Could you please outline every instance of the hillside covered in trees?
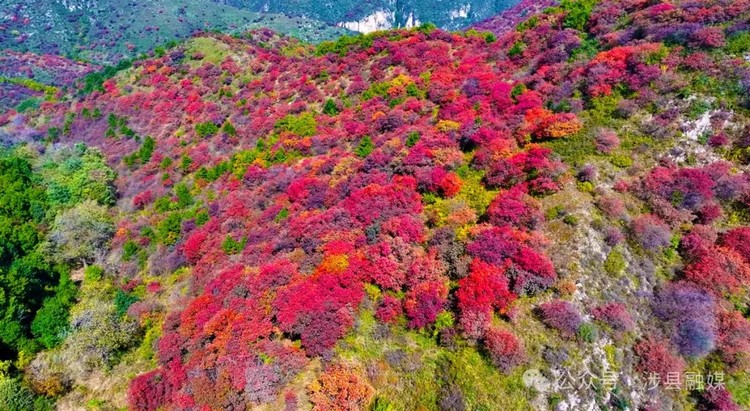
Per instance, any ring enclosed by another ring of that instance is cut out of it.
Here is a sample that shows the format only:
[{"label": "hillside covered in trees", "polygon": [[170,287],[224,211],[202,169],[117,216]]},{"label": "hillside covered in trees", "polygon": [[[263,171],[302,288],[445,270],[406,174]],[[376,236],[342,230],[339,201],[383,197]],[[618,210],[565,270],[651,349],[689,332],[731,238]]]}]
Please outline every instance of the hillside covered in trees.
[{"label": "hillside covered in trees", "polygon": [[122,60],[136,57],[172,42],[186,39],[196,32],[214,30],[228,32],[234,32],[264,27],[309,41],[319,41],[338,37],[348,32],[315,19],[292,17],[282,14],[252,12],[244,8],[235,7],[219,0],[198,0],[176,1],[171,0],[129,1],[103,0],[1,0],[0,4],[2,23],[0,31],[0,50],[8,49],[18,52],[58,55],[97,63],[114,65]]},{"label": "hillside covered in trees", "polygon": [[430,25],[341,38],[313,45],[263,29],[237,35],[203,34],[124,65],[87,73],[76,83],[39,93],[32,102],[0,114],[0,138],[9,145],[0,158],[0,409],[261,410],[741,410],[750,408],[750,112],[750,1],[567,0],[547,8],[483,23],[480,30],[447,32]]}]

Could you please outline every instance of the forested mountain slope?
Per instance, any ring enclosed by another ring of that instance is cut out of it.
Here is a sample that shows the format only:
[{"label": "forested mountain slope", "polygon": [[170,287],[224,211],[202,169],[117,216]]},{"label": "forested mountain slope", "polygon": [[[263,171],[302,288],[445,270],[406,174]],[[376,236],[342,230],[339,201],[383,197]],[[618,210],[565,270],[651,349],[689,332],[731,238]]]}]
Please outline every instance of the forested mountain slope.
[{"label": "forested mountain slope", "polygon": [[16,344],[2,384],[22,384],[65,410],[81,404],[142,410],[170,409],[370,409],[383,410],[672,409],[737,410],[750,408],[748,293],[750,285],[750,131],[748,117],[750,2],[716,0],[664,3],[635,0],[569,1],[528,16],[513,31],[448,33],[429,26],[343,38],[313,46],[263,30],[240,36],[204,34],[107,76],[90,76],[79,91],[51,96],[20,114],[13,109],[0,117],[2,138],[24,145],[13,155],[40,156],[54,144],[98,151],[117,174],[115,203],[102,203],[115,226],[94,231],[108,239],[106,253],[62,245],[88,245],[102,236],[61,236],[80,227],[45,235],[53,256],[83,277],[64,336],[46,346]]},{"label": "forested mountain slope", "polygon": [[83,59],[97,63],[114,65],[121,60],[135,57],[171,42],[184,40],[196,32],[216,30],[227,32],[266,27],[310,41],[328,40],[347,33],[347,31],[316,20],[269,13],[256,13],[212,0],[189,0],[185,1],[157,0],[144,1],[136,0],[123,1],[113,0],[34,0],[30,1],[2,0],[0,4],[0,50],[8,49],[21,52],[60,55],[77,59]]}]

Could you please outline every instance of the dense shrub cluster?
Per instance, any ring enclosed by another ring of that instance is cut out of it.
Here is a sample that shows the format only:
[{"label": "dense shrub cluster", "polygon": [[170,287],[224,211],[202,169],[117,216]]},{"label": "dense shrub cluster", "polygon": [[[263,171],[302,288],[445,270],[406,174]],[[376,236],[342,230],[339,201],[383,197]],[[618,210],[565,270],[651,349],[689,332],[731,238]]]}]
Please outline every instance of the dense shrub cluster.
[{"label": "dense shrub cluster", "polygon": [[592,316],[597,320],[602,322],[612,328],[615,333],[623,333],[633,331],[635,327],[635,323],[625,305],[621,303],[609,303],[594,308],[591,312]]},{"label": "dense shrub cluster", "polygon": [[76,297],[76,286],[70,278],[71,269],[102,255],[113,233],[111,219],[104,206],[114,202],[113,172],[105,163],[100,153],[79,144],[73,147],[65,146],[53,147],[41,156],[22,148],[0,151],[0,327],[0,344],[6,354],[4,358],[13,358],[20,352],[28,356],[41,348],[52,348],[61,342],[68,328],[68,312]]},{"label": "dense shrub cluster", "polygon": [[651,337],[638,342],[634,347],[634,351],[639,358],[638,369],[645,374],[657,374],[661,381],[667,381],[667,375],[682,375],[685,368],[685,361],[670,350],[670,343]]},{"label": "dense shrub cluster", "polygon": [[547,302],[542,304],[538,307],[541,319],[546,325],[559,331],[562,336],[568,338],[574,338],[579,329],[584,322],[577,308],[570,302],[558,300]]},{"label": "dense shrub cluster", "polygon": [[656,167],[631,188],[636,195],[649,203],[659,217],[673,225],[677,225],[684,222],[697,222],[709,224],[723,215],[720,203],[728,204],[742,199],[750,193],[750,179],[743,173],[733,173],[731,164],[724,162],[716,162],[702,168],[680,168],[673,165]]},{"label": "dense shrub cluster", "polygon": [[500,329],[491,329],[485,333],[484,344],[493,363],[502,370],[507,372],[525,360],[525,353],[522,344],[516,336],[508,331]]},{"label": "dense shrub cluster", "polygon": [[741,410],[741,407],[733,401],[731,394],[723,387],[714,387],[706,390],[701,397],[698,407],[699,410],[727,411],[737,411]]},{"label": "dense shrub cluster", "polygon": [[[717,242],[715,233],[695,229],[681,240],[681,249],[687,264],[684,269],[684,278],[718,295],[726,295],[738,292],[750,286],[750,265],[746,256],[738,252],[736,243],[730,241],[745,229],[729,231],[723,238],[722,242]],[[722,244],[734,244],[730,246],[720,245]],[[726,239],[730,239],[728,243]]]},{"label": "dense shrub cluster", "polygon": [[364,409],[369,405],[374,393],[372,388],[365,379],[353,370],[341,365],[333,365],[323,373],[319,379],[311,384],[308,388],[313,405],[313,410],[342,410]]},{"label": "dense shrub cluster", "polygon": [[475,259],[471,265],[469,275],[459,282],[459,289],[456,293],[457,302],[461,315],[459,322],[465,335],[474,338],[480,338],[490,325],[494,310],[504,310],[515,297],[509,290],[508,278],[505,269]]},{"label": "dense shrub cluster", "polygon": [[[134,62],[126,77],[102,79],[89,95],[31,106],[45,121],[36,122],[15,113],[0,117],[9,135],[44,135],[50,142],[77,140],[100,147],[105,156],[61,152],[47,167],[69,171],[76,185],[57,180],[43,190],[27,177],[22,187],[8,182],[9,190],[32,191],[20,217],[35,229],[45,217],[50,224],[49,248],[60,262],[85,265],[101,258],[96,252],[112,239],[112,271],[124,285],[110,306],[84,310],[73,317],[70,352],[86,351],[85,363],[108,365],[117,351],[133,346],[136,317],[159,316],[161,331],[154,358],[158,368],[134,379],[128,397],[132,409],[232,409],[275,402],[301,371],[322,357],[325,369],[307,391],[316,409],[366,407],[374,393],[362,370],[330,361],[338,344],[362,319],[362,310],[374,310],[375,320],[424,336],[439,336],[446,346],[462,336],[480,343],[490,361],[505,372],[524,361],[524,342],[498,322],[514,318],[513,305],[518,298],[537,296],[557,282],[557,272],[546,252],[539,204],[570,182],[567,161],[579,168],[578,189],[593,196],[608,222],[600,225],[610,247],[605,269],[615,278],[652,260],[662,265],[685,263],[676,274],[679,281],[658,287],[650,308],[663,328],[654,334],[644,318],[644,335],[634,347],[640,372],[662,375],[685,370],[684,357],[697,358],[716,351],[727,364],[741,369],[747,361],[747,320],[720,299],[743,300],[750,278],[747,228],[735,228],[746,216],[750,186],[747,175],[729,163],[700,161],[687,168],[666,160],[647,170],[632,158],[691,131],[688,126],[710,116],[704,140],[726,157],[746,162],[747,132],[731,125],[729,107],[745,105],[750,76],[734,32],[744,32],[749,3],[708,1],[655,4],[647,1],[565,1],[492,38],[423,28],[377,33],[312,47],[259,30],[239,38],[207,33],[179,48]],[[542,294],[537,317],[567,340],[595,341],[597,332],[573,303]],[[168,313],[160,313],[130,293],[145,273],[169,284],[182,266],[187,278]],[[619,338],[637,330],[629,307],[610,302],[590,309],[592,317]],[[117,204],[125,210],[113,226],[104,208],[113,202],[112,176],[102,169],[103,158],[117,167]],[[441,390],[440,403],[460,408],[470,402],[453,383]],[[46,194],[66,209],[55,216],[40,216],[33,201]],[[645,268],[639,286],[655,286],[661,278]],[[30,228],[31,245],[2,242],[26,252],[39,242]],[[557,287],[560,295],[571,295],[576,285],[570,281]],[[719,235],[707,226],[719,221],[732,228]],[[91,332],[92,326],[120,335],[116,338]],[[613,193],[601,181],[617,175]],[[720,103],[692,95],[716,93]],[[287,408],[296,408],[294,395],[286,397]],[[616,126],[633,117],[632,129]],[[578,221],[570,215],[563,221],[574,228]],[[59,312],[52,301],[45,313]],[[604,157],[614,166],[598,167]]]},{"label": "dense shrub cluster", "polygon": [[706,355],[715,347],[716,321],[714,311],[714,300],[707,292],[689,284],[677,283],[670,283],[656,295],[654,303],[654,312],[657,318],[665,324],[672,335],[672,340],[681,355],[693,357]]}]

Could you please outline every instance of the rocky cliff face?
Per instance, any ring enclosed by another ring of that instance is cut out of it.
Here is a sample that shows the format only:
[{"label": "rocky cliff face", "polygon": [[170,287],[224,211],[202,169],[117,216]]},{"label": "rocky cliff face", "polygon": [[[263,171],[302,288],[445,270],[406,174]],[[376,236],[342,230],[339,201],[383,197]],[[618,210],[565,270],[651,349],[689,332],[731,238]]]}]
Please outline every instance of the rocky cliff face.
[{"label": "rocky cliff face", "polygon": [[265,0],[261,1],[231,0],[232,4],[252,11],[280,13],[296,16],[305,16],[364,33],[395,28],[408,28],[417,26],[423,23],[432,23],[443,29],[454,30],[462,28],[474,23],[491,17],[513,6],[516,0],[451,0],[439,1],[407,0],[385,0],[362,2],[349,0],[339,1],[311,1],[307,0],[294,2],[276,1]]}]

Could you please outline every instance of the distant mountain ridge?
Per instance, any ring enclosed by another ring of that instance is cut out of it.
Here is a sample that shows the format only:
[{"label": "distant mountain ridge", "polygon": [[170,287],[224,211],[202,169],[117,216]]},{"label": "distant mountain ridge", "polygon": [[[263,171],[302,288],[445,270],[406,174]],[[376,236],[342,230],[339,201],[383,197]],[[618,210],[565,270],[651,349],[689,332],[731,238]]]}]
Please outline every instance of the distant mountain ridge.
[{"label": "distant mountain ridge", "polygon": [[91,0],[73,0],[33,1],[1,0],[0,5],[0,50],[9,49],[20,52],[33,52],[39,54],[55,54],[77,59],[83,59],[101,64],[112,64],[124,58],[131,58],[169,42],[182,40],[199,31],[242,31],[248,29],[265,27],[312,42],[330,39],[346,34],[347,30],[307,18],[291,17],[275,14],[259,14],[210,0],[192,0],[179,2],[168,0],[141,1]]},{"label": "distant mountain ridge", "polygon": [[519,0],[443,0],[439,1],[421,0],[375,0],[364,2],[352,0],[335,1],[331,0],[316,1],[310,0],[285,1],[271,0],[213,0],[219,3],[229,4],[255,12],[279,13],[292,16],[305,16],[359,32],[370,32],[383,29],[413,27],[426,22],[432,23],[443,29],[452,30],[462,29],[474,23],[491,17],[513,6]]},{"label": "distant mountain ridge", "polygon": [[496,34],[504,33],[515,29],[518,24],[522,22],[531,15],[538,13],[549,7],[553,7],[560,2],[556,0],[521,0],[520,2],[496,15],[474,24],[472,27],[480,30],[492,31]]},{"label": "distant mountain ridge", "polygon": [[487,19],[513,6],[519,0],[447,0],[436,2],[423,0],[323,1],[301,0],[294,1],[262,0],[191,0],[183,1],[161,0],[148,1],[130,0],[125,1],[107,0],[0,0],[0,50],[9,49],[20,52],[63,55],[69,58],[86,60],[101,64],[112,64],[124,58],[131,58],[168,42],[186,39],[198,31],[239,31],[258,28],[267,28],[311,42],[330,40],[352,31],[366,32],[403,27],[412,27],[428,22],[446,30],[458,30]]}]

